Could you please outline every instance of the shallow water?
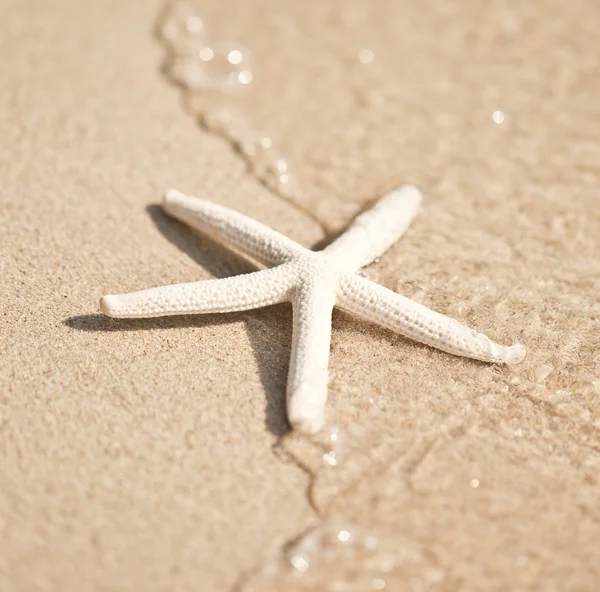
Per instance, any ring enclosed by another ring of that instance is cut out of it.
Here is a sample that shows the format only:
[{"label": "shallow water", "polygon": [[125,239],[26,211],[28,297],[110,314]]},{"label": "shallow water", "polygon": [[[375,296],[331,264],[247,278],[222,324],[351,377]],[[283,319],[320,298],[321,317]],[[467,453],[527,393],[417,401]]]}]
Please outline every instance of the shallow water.
[{"label": "shallow water", "polygon": [[365,592],[371,590],[393,590],[404,589],[413,591],[450,589],[451,582],[445,582],[445,573],[420,546],[396,533],[379,532],[372,534],[353,524],[332,520],[308,532],[287,546],[279,559],[265,564],[245,585],[243,590],[247,592],[277,589],[295,591],[321,590],[335,592]]},{"label": "shallow water", "polygon": [[202,126],[225,139],[246,163],[250,173],[277,195],[289,201],[313,218],[313,213],[303,207],[301,196],[301,190],[289,160],[268,131],[255,127],[247,117],[243,106],[246,95],[256,95],[260,90],[260,81],[255,81],[255,66],[252,51],[237,41],[219,36],[226,34],[217,28],[206,25],[200,3],[184,0],[167,5],[157,24],[157,35],[166,48],[164,71],[168,78],[180,86],[186,110],[197,119]]},{"label": "shallow water", "polygon": [[[426,190],[425,211],[405,238],[417,243],[419,256],[403,259],[405,273],[399,279],[393,262],[404,256],[400,244],[364,271],[365,275],[425,305],[463,321],[501,343],[524,342],[529,350],[525,362],[509,369],[454,359],[454,374],[437,363],[443,355],[340,314],[333,315],[329,416],[335,421],[316,437],[284,436],[273,449],[278,462],[292,462],[311,477],[307,494],[315,513],[314,527],[294,538],[240,582],[242,591],[322,590],[326,591],[500,589],[546,584],[580,589],[594,577],[590,555],[597,524],[597,471],[600,467],[600,310],[594,294],[600,287],[589,230],[597,227],[597,174],[592,168],[598,144],[586,139],[584,119],[600,115],[592,97],[600,95],[600,54],[592,50],[600,15],[592,2],[577,1],[572,10],[549,0],[543,9],[515,2],[450,2],[424,12],[416,1],[394,8],[375,2],[334,2],[305,11],[291,3],[270,4],[265,0],[252,6],[266,15],[260,27],[247,28],[249,7],[231,3],[230,10],[193,2],[173,2],[159,20],[159,34],[166,49],[165,73],[180,86],[185,108],[207,129],[224,138],[246,164],[250,175],[319,223],[330,236],[379,195],[406,181],[418,183]],[[356,359],[356,368],[339,375],[335,363],[340,355]],[[362,332],[361,346],[345,345],[344,334]],[[578,303],[583,281],[591,294],[583,308]],[[534,250],[523,247],[522,236],[538,241]],[[425,152],[430,156],[427,168],[413,155]],[[573,514],[583,521],[577,533],[570,526]],[[369,396],[356,386],[367,381]],[[553,161],[541,173],[536,164]],[[526,63],[535,54],[536,69]],[[566,190],[578,199],[564,200]],[[565,506],[555,507],[557,494]]]}]

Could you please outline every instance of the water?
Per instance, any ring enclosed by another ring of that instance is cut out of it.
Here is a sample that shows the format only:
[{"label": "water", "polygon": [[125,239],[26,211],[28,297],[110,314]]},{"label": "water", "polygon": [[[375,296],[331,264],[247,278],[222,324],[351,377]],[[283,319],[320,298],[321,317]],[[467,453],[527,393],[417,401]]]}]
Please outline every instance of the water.
[{"label": "water", "polygon": [[161,16],[158,26],[158,34],[167,51],[163,69],[166,75],[180,86],[187,110],[196,117],[204,128],[226,139],[234,150],[244,159],[250,173],[277,195],[293,204],[327,230],[327,225],[303,204],[302,190],[289,159],[267,132],[257,129],[246,119],[240,106],[240,97],[256,85],[252,51],[237,41],[219,38],[217,30],[212,30],[207,26],[197,3],[183,0],[170,4]]},{"label": "water", "polygon": [[[456,359],[447,364],[428,349],[340,315],[334,318],[329,413],[336,422],[313,439],[290,434],[277,445],[278,462],[293,462],[311,478],[307,496],[314,510],[314,525],[270,557],[243,585],[242,590],[454,590],[466,581],[477,581],[482,589],[509,589],[498,573],[498,565],[525,589],[536,579],[536,556],[563,557],[568,531],[559,511],[576,494],[593,509],[600,415],[600,370],[592,343],[599,343],[593,301],[581,304],[582,278],[595,276],[585,235],[597,184],[587,163],[594,144],[582,145],[574,132],[566,137],[580,152],[564,150],[565,131],[551,126],[586,103],[579,97],[573,106],[554,100],[567,95],[584,62],[575,51],[559,55],[551,27],[532,27],[528,53],[513,39],[533,7],[486,8],[482,18],[492,29],[464,31],[454,5],[432,20],[408,2],[402,18],[375,26],[356,2],[344,2],[344,7],[314,9],[314,23],[331,23],[330,38],[300,14],[268,14],[248,37],[215,25],[190,3],[174,3],[162,22],[162,39],[167,49],[166,74],[180,86],[186,107],[206,129],[226,139],[258,180],[321,224],[325,231],[342,228],[365,203],[407,179],[426,188],[425,213],[403,240],[413,244],[405,252],[396,247],[365,273],[403,294],[507,344],[523,340],[529,349],[525,363],[508,369]],[[545,61],[545,72],[568,71],[566,78],[520,71],[523,54]],[[460,46],[465,38],[475,39],[476,53],[456,48],[461,62],[431,48],[448,47]],[[267,29],[291,40],[287,48],[270,39],[269,55],[259,39]],[[366,38],[362,29],[381,32],[381,39]],[[569,491],[557,506],[550,492],[564,492]],[[585,290],[598,294],[598,283],[592,279]],[[560,201],[565,192],[581,196],[578,200]],[[351,362],[339,373],[341,355]],[[556,167],[537,166],[556,158]],[[397,470],[398,458],[411,457]],[[554,531],[560,533],[553,552]]]},{"label": "water", "polygon": [[488,276],[461,277],[441,272],[437,274],[423,275],[411,280],[400,280],[395,287],[397,292],[443,314],[456,319],[472,328],[482,332],[495,341],[505,345],[510,345],[519,341],[520,337],[510,320],[512,311],[505,309],[508,305],[508,287],[499,288]]},{"label": "water", "polygon": [[241,589],[244,592],[265,592],[279,590],[298,592],[318,590],[336,592],[363,592],[383,590],[435,591],[447,586],[445,571],[429,558],[419,544],[404,538],[400,535],[382,529],[374,533],[356,525],[333,519],[305,534],[282,550],[281,556],[267,563],[247,580]]}]

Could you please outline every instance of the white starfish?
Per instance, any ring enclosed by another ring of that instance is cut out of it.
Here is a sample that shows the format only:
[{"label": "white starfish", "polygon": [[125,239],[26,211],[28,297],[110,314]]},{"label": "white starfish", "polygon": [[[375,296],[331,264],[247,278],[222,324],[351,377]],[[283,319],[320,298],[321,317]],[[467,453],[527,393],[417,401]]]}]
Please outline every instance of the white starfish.
[{"label": "white starfish", "polygon": [[344,234],[322,251],[314,252],[256,221],[222,206],[172,190],[165,195],[163,208],[172,216],[207,234],[269,268],[229,278],[200,281],[152,288],[128,294],[104,296],[100,302],[101,311],[110,317],[133,318],[206,313],[220,313],[253,309],[287,301],[293,303],[293,341],[287,388],[287,415],[293,428],[310,434],[323,426],[327,389],[332,309],[335,304],[347,312],[449,353],[495,363],[518,363],[525,357],[525,348],[519,344],[508,347],[498,344],[454,319],[442,315],[358,275],[356,271],[381,255],[405,233],[420,208],[421,194],[414,186],[404,186],[380,199],[374,207],[358,216]]}]

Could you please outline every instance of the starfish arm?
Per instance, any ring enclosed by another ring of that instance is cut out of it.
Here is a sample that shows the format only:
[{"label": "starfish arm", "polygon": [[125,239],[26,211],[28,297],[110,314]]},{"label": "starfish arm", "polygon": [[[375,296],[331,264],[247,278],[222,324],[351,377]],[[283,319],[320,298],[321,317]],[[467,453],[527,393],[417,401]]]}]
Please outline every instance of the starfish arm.
[{"label": "starfish arm", "polygon": [[163,207],[168,214],[238,251],[267,266],[279,265],[292,259],[300,254],[306,253],[307,249],[285,236],[261,223],[246,216],[230,209],[193,196],[189,196],[175,190],[169,190],[166,194],[163,201]]},{"label": "starfish arm", "polygon": [[292,301],[293,305],[293,339],[287,387],[287,408],[288,418],[293,429],[306,433],[315,433],[324,425],[325,406],[327,398],[328,364],[331,334],[331,320],[336,291],[326,281],[316,280],[307,284],[299,286]]},{"label": "starfish arm", "polygon": [[471,329],[455,319],[445,316],[357,275],[343,277],[340,283],[340,292],[338,296],[338,303],[341,308],[351,313],[420,342],[452,354],[471,358],[487,362],[513,364],[521,362],[525,356],[525,348],[519,344],[504,346],[494,342],[486,336]]},{"label": "starfish arm", "polygon": [[355,271],[371,262],[388,250],[398,239],[404,235],[419,211],[422,198],[421,192],[414,186],[406,185],[384,196],[370,209],[359,215],[342,235],[323,251],[334,257],[343,266],[346,271]]},{"label": "starfish arm", "polygon": [[157,287],[126,294],[104,296],[100,302],[100,309],[105,315],[118,318],[144,318],[174,315],[232,312],[263,307],[289,300],[296,277],[295,268],[291,263],[280,266],[229,278],[200,281]]}]

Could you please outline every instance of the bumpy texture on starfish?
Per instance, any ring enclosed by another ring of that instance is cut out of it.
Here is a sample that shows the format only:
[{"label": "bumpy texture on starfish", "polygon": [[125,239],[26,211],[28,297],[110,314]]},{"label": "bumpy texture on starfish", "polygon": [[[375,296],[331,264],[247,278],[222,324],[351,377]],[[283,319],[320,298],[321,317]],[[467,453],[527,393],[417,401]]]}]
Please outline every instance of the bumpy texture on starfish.
[{"label": "bumpy texture on starfish", "polygon": [[420,209],[421,197],[419,190],[412,186],[404,186],[380,199],[374,207],[358,216],[344,234],[322,251],[314,252],[256,221],[222,206],[172,190],[166,193],[163,208],[172,216],[205,233],[268,268],[239,276],[157,287],[128,294],[103,296],[100,305],[103,314],[120,318],[139,318],[175,315],[240,311],[291,301],[293,306],[293,341],[287,388],[287,414],[292,428],[309,433],[318,431],[324,423],[327,389],[332,309],[335,305],[348,312],[420,342],[450,353],[493,363],[518,363],[525,357],[523,345],[502,346],[454,319],[442,315],[356,274],[358,270],[381,255],[404,234]]}]

